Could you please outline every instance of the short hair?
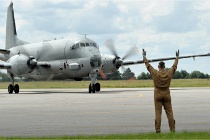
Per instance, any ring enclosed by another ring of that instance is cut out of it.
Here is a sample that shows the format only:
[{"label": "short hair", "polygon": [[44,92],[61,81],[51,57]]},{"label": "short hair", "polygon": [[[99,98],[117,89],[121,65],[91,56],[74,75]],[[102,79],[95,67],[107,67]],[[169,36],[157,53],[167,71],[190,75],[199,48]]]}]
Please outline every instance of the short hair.
[{"label": "short hair", "polygon": [[160,63],[159,61],[159,67],[163,69],[164,67],[165,69],[165,64],[162,60]]}]

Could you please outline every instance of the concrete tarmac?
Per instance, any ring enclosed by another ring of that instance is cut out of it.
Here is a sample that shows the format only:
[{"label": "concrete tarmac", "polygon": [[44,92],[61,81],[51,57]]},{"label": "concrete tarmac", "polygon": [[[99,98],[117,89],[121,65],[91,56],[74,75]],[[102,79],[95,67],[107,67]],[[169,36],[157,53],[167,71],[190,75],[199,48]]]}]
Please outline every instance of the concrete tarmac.
[{"label": "concrete tarmac", "polygon": [[[103,88],[101,92],[92,94],[87,93],[87,89],[22,89],[19,94],[8,94],[6,89],[0,89],[0,136],[50,136],[73,135],[84,135],[107,134],[136,133],[142,133],[155,132],[154,125],[154,109],[153,88],[113,88]],[[176,124],[176,131],[206,131],[210,132],[210,88],[171,88],[172,103]],[[169,132],[169,128],[166,116],[163,109],[162,118],[162,132]]]}]

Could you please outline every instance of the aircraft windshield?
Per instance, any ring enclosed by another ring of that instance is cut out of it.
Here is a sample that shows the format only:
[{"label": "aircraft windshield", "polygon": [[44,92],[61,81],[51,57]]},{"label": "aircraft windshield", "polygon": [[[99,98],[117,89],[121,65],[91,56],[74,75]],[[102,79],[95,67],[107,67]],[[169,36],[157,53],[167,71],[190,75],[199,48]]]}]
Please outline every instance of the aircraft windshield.
[{"label": "aircraft windshield", "polygon": [[99,48],[97,47],[99,46],[95,43],[77,43],[73,45],[73,48],[84,47],[90,47],[91,46]]}]

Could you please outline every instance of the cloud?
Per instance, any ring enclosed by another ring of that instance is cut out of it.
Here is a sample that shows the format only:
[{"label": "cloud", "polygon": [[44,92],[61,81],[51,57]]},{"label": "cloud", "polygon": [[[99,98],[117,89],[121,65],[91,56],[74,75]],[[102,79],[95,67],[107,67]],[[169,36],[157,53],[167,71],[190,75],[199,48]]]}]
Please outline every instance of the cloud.
[{"label": "cloud", "polygon": [[[142,48],[147,50],[147,54],[149,58],[154,58],[174,56],[177,49],[180,49],[180,54],[185,55],[194,53],[205,53],[210,52],[209,41],[210,43],[210,2],[193,0],[189,1],[161,0],[156,1],[150,0],[93,0],[89,1],[79,0],[48,0],[44,1],[30,0],[13,0],[15,12],[17,31],[19,38],[31,42],[37,42],[54,38],[66,38],[85,34],[99,44],[101,53],[106,53],[111,54],[109,50],[105,47],[104,43],[107,39],[112,38],[114,39],[119,56],[123,56],[130,48],[131,46],[136,45],[141,52]],[[208,62],[209,58],[205,58],[200,58],[203,64],[198,64],[197,61],[181,60],[178,68],[183,69],[188,69],[192,71],[197,69],[201,69],[206,72],[210,67]],[[5,27],[7,6],[9,5],[10,1],[2,0],[0,4],[0,45],[4,47],[5,39]],[[136,66],[131,66],[132,70],[139,74],[143,71],[147,71],[144,65],[138,65]],[[141,54],[130,58],[132,60],[141,58]],[[170,61],[166,64],[171,65],[174,61]],[[153,66],[157,66],[155,62]]]},{"label": "cloud", "polygon": [[195,12],[193,11],[192,6],[193,4],[189,1],[179,1],[175,3],[174,8],[174,9],[170,14],[162,16],[158,16],[155,20],[156,20],[156,24],[155,26],[158,32],[176,32],[183,33],[194,30],[197,28],[197,16]]}]

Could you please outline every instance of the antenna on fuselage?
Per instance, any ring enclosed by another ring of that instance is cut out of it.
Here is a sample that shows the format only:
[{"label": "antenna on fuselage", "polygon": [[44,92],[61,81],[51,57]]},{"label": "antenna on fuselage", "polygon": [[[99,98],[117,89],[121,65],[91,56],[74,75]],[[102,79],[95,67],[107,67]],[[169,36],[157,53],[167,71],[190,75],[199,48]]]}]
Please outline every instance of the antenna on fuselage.
[{"label": "antenna on fuselage", "polygon": [[86,39],[87,34],[82,34],[80,35],[84,35],[85,39]]}]

